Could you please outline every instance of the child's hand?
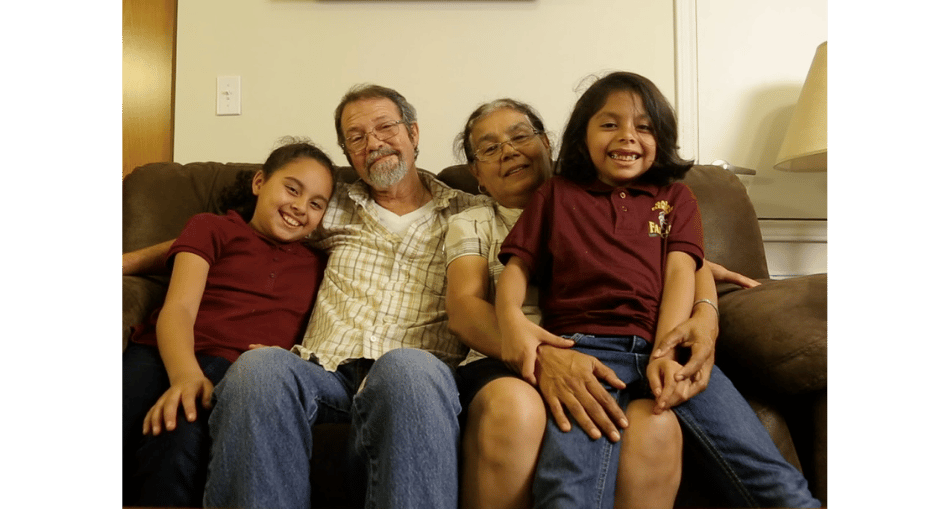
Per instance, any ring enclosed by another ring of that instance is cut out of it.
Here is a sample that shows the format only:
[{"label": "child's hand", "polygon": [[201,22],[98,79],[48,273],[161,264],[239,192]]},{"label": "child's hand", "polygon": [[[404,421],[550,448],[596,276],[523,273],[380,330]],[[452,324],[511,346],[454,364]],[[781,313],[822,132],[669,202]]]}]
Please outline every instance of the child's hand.
[{"label": "child's hand", "polygon": [[192,375],[173,382],[170,387],[158,400],[145,416],[143,424],[143,434],[159,435],[165,422],[165,430],[170,431],[175,430],[178,409],[182,403],[187,421],[192,422],[196,420],[196,399],[201,400],[202,407],[208,410],[211,406],[211,397],[214,386],[212,382],[201,373],[197,375]]},{"label": "child's hand", "polygon": [[535,364],[537,356],[537,349],[540,344],[544,343],[561,348],[568,348],[574,345],[573,341],[553,335],[529,320],[520,312],[508,323],[501,323],[502,339],[501,355],[503,360],[525,380],[534,386],[538,383],[535,376]]},{"label": "child's hand", "polygon": [[676,382],[676,373],[683,367],[677,361],[665,358],[651,359],[647,369],[647,374],[652,392],[656,398],[656,403],[653,410],[653,414],[660,414],[664,411],[691,398],[694,394],[692,381],[687,378]]}]

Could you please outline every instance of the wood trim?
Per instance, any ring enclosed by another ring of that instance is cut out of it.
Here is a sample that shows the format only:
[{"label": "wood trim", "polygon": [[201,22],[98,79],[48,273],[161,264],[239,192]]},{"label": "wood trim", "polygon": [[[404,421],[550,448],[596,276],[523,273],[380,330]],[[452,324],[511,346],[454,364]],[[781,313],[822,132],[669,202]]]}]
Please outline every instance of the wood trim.
[{"label": "wood trim", "polygon": [[164,162],[173,160],[175,94],[175,75],[177,0],[123,0],[123,74],[122,114],[123,178],[138,166],[151,162]]},{"label": "wood trim", "polygon": [[675,63],[676,89],[676,111],[679,127],[678,140],[682,157],[698,161],[699,150],[698,129],[698,103],[697,34],[697,4],[695,0],[674,0],[674,22],[676,57]]}]

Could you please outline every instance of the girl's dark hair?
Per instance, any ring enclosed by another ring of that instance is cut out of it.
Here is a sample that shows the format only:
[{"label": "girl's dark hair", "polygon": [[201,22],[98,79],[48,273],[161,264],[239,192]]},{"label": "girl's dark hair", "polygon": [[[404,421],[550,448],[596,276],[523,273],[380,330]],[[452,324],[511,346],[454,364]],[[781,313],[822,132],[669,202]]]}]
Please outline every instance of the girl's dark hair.
[{"label": "girl's dark hair", "polygon": [[[261,169],[266,179],[270,178],[274,173],[288,164],[300,158],[310,158],[320,163],[328,169],[332,180],[332,187],[335,187],[336,168],[330,158],[318,147],[305,138],[285,137],[279,140],[280,146],[271,152]],[[253,195],[251,182],[258,170],[243,170],[236,175],[235,181],[220,192],[219,207],[220,211],[234,210],[247,222],[251,221],[257,201],[257,196]]]},{"label": "girl's dark hair", "polygon": [[639,96],[649,117],[656,146],[656,155],[652,166],[637,181],[661,186],[683,178],[694,162],[683,159],[678,154],[677,138],[678,134],[676,117],[672,107],[657,87],[648,79],[638,74],[627,72],[614,72],[595,81],[582,95],[576,103],[562,137],[557,162],[558,173],[578,183],[591,183],[597,176],[597,171],[591,159],[586,142],[588,122],[603,106],[611,93],[622,91],[634,92]]},{"label": "girl's dark hair", "polygon": [[544,133],[545,129],[543,121],[533,107],[523,102],[508,98],[501,98],[482,104],[471,113],[461,133],[458,134],[454,141],[454,152],[458,159],[462,156],[467,163],[472,163],[474,159],[474,151],[470,138],[472,130],[477,120],[494,112],[501,109],[510,109],[523,114],[537,131]]}]

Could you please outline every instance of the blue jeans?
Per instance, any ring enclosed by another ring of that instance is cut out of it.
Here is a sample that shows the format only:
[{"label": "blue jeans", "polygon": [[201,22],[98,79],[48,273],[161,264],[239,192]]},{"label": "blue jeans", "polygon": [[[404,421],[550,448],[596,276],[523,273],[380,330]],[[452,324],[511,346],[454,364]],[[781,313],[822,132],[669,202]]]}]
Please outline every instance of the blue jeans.
[{"label": "blue jeans", "polygon": [[[612,442],[605,438],[594,440],[577,424],[567,433],[561,431],[553,419],[549,419],[539,456],[533,487],[533,505],[537,508],[592,508],[605,509],[613,507],[621,442]],[[595,357],[601,362],[615,371],[617,377],[629,385],[627,389],[618,390],[604,384],[606,388],[622,408],[626,408],[636,389],[628,384],[634,384],[648,390],[645,374],[652,345],[638,336],[624,337],[598,337],[574,333],[570,338],[575,341],[575,350]]]},{"label": "blue jeans", "polygon": [[[714,366],[707,389],[686,402],[673,408],[683,428],[686,446],[697,450],[708,467],[703,472],[732,507],[819,507],[821,503],[810,494],[807,482],[800,472],[783,458],[767,431],[749,405],[720,369]],[[568,508],[612,508],[621,443],[612,443],[605,438],[593,440],[577,425],[566,434],[560,431],[554,421],[550,418],[540,455],[533,487],[535,507]],[[620,380],[636,386],[620,391],[607,387],[608,391],[623,408],[635,397],[650,397],[645,372],[649,361],[650,345],[640,337],[606,338],[575,334],[570,338],[576,341],[575,349],[596,358],[615,371]]]},{"label": "blue jeans", "polygon": [[[161,358],[156,347],[130,342],[123,355],[123,506],[195,507],[201,505],[209,454],[208,411],[198,406],[196,422],[190,423],[179,412],[176,430],[166,431],[157,436],[143,436],[142,431],[143,417],[169,387],[169,380]],[[223,358],[197,354],[197,359],[205,375],[215,384],[220,381],[231,363]]]},{"label": "blue jeans", "polygon": [[714,366],[706,389],[688,401],[673,408],[683,429],[686,447],[695,449],[708,466],[702,472],[716,488],[716,492],[729,499],[724,503],[733,507],[789,507],[793,508],[820,507],[821,503],[810,494],[807,481],[797,469],[783,458],[766,429],[743,397],[719,368]]},{"label": "blue jeans", "polygon": [[[272,347],[243,353],[215,390],[215,406],[209,422],[212,452],[204,501],[206,507],[274,508],[308,508],[311,504],[310,474],[315,423],[351,422],[351,431],[345,460],[350,467],[347,477],[354,480],[356,491],[364,494],[366,508],[456,508],[458,492],[457,462],[460,406],[453,370],[431,354],[417,349],[395,349],[375,361],[356,361],[342,365],[336,372],[328,372],[315,362],[305,361],[290,352]],[[365,374],[369,374],[362,391],[356,392]]]}]

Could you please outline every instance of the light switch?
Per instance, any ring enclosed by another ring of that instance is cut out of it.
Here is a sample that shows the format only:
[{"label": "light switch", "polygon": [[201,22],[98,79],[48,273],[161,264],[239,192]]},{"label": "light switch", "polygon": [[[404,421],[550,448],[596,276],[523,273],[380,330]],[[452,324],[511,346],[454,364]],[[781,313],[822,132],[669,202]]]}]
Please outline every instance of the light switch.
[{"label": "light switch", "polygon": [[217,116],[234,115],[241,115],[240,76],[217,76]]}]

